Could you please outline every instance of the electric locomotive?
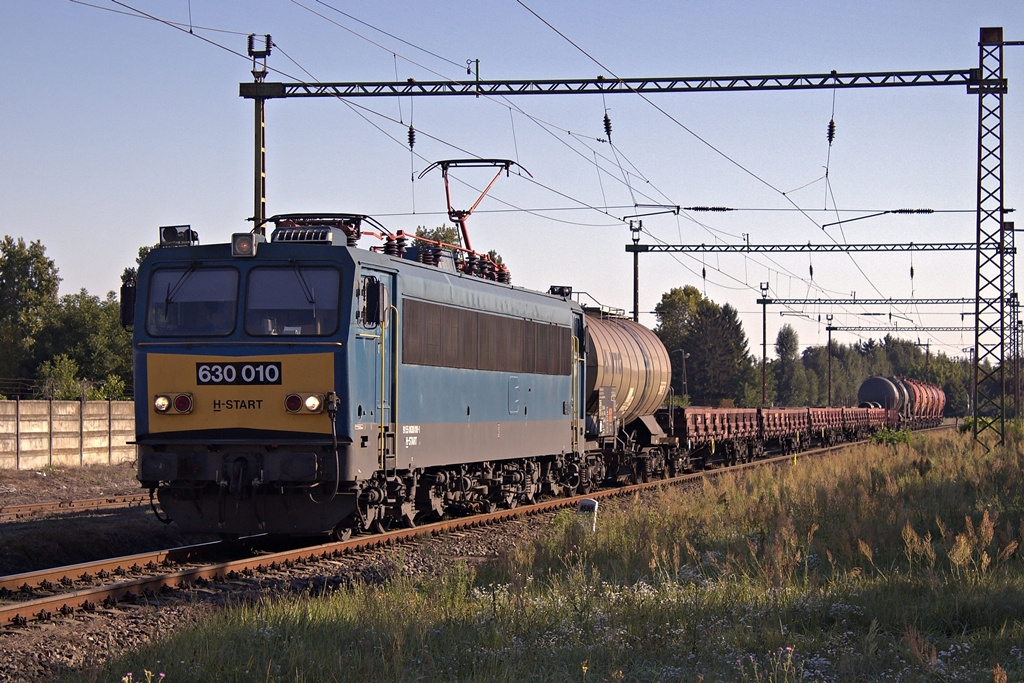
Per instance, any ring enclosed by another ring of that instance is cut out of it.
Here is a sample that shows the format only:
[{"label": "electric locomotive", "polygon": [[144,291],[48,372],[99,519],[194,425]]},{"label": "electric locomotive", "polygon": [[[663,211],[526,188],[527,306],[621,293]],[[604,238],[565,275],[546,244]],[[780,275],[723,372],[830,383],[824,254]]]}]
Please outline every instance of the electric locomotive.
[{"label": "electric locomotive", "polygon": [[[268,242],[252,232],[235,235],[230,244],[202,245],[188,226],[163,228],[160,248],[153,249],[140,266],[135,289],[123,292],[123,301],[134,299],[133,336],[139,481],[157,495],[162,512],[185,530],[233,536],[257,533],[347,535],[353,531],[379,530],[451,511],[491,509],[532,501],[537,494],[574,491],[608,474],[602,460],[585,457],[588,424],[612,442],[621,418],[609,411],[607,422],[586,418],[586,342],[584,312],[564,287],[541,293],[511,286],[504,271],[478,258],[401,234],[384,236],[386,246],[371,251],[354,246],[368,217],[349,214],[291,214],[269,219],[277,226]],[[667,384],[667,354],[658,341],[666,369],[658,387],[624,387],[618,404],[650,411],[663,399]],[[606,359],[608,392],[624,366],[615,353]],[[635,358],[624,365],[631,371],[645,360]]]}]

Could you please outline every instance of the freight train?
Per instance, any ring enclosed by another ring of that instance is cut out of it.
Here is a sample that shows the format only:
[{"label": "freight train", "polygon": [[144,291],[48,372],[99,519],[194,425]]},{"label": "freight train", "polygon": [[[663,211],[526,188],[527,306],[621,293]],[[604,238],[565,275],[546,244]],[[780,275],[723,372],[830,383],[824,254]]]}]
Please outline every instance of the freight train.
[{"label": "freight train", "polygon": [[[745,462],[771,451],[787,452],[861,437],[898,421],[898,407],[766,409],[662,408],[670,383],[669,354],[653,332],[611,311],[582,307],[569,287],[553,286],[546,294],[513,286],[505,268],[474,252],[387,230],[368,217],[354,214],[290,214],[272,217],[273,234],[239,233],[227,244],[201,245],[189,225],[161,228],[161,243],[140,264],[136,282],[122,289],[122,322],[132,325],[139,480],[159,502],[163,515],[184,530],[233,537],[260,533],[346,537],[453,514],[527,504],[539,496],[584,493],[599,485],[669,476],[699,467]],[[372,228],[383,244],[364,250],[356,242]]]},{"label": "freight train", "polygon": [[931,427],[941,424],[946,399],[944,391],[936,385],[907,377],[895,377],[873,376],[866,379],[861,385],[858,391],[858,400],[861,407],[880,407],[897,411],[900,426],[911,429]]}]

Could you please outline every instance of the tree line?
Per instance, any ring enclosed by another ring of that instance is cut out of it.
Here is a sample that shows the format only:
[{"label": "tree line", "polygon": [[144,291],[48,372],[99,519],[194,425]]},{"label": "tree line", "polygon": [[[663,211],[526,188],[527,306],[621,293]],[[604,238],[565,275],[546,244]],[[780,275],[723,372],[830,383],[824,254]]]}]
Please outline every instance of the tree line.
[{"label": "tree line", "polygon": [[119,302],[115,292],[108,292],[104,298],[89,294],[85,288],[74,294],[59,296],[60,272],[39,241],[28,242],[5,235],[0,245],[0,342],[4,351],[0,356],[0,396],[7,398],[71,400],[122,399],[130,396],[132,384],[131,337],[119,324]]},{"label": "tree line", "polygon": [[824,346],[800,347],[797,332],[787,324],[779,331],[762,376],[761,354],[750,353],[746,336],[735,310],[728,304],[720,306],[703,295],[696,287],[686,286],[665,292],[655,311],[658,321],[655,331],[671,354],[673,401],[686,405],[733,406],[755,407],[762,405],[762,391],[765,396],[765,405],[786,406],[857,406],[857,392],[862,381],[872,375],[900,375],[931,382],[943,388],[947,396],[946,415],[964,415],[970,412],[969,399],[972,370],[969,362],[924,350],[916,343],[891,336],[849,344],[831,343],[831,402],[829,398],[829,352]]}]

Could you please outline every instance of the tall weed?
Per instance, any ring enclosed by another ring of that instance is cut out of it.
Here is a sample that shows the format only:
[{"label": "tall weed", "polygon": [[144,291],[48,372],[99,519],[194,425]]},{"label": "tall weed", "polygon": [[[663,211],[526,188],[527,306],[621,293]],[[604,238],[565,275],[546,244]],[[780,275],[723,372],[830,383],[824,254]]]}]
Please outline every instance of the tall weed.
[{"label": "tall weed", "polygon": [[472,570],[460,564],[431,579],[396,578],[383,585],[358,584],[297,599],[285,596],[238,607],[114,662],[109,668],[83,675],[84,680],[111,679],[111,672],[159,666],[169,680],[363,681],[666,680],[1024,680],[1024,598],[1024,459],[1016,446],[983,453],[962,435],[914,436],[909,445],[857,447],[841,455],[720,476],[691,490],[673,489],[605,504],[594,532],[569,511],[557,515],[536,539],[511,548],[496,562]]}]

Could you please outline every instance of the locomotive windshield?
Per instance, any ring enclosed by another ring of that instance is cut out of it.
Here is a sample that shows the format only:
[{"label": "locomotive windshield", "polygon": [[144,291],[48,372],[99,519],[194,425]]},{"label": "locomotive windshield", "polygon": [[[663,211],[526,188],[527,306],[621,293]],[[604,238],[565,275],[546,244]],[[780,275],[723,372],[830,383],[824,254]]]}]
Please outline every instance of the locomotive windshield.
[{"label": "locomotive windshield", "polygon": [[230,334],[234,330],[238,285],[238,271],[232,268],[200,268],[194,264],[186,268],[164,268],[155,270],[151,276],[146,318],[146,331],[153,336],[221,336]]},{"label": "locomotive windshield", "polygon": [[339,317],[340,272],[336,269],[327,267],[302,267],[294,264],[285,268],[255,268],[249,273],[245,317],[245,330],[249,335],[258,336],[281,335],[308,335],[321,336],[333,334],[337,330]]}]

